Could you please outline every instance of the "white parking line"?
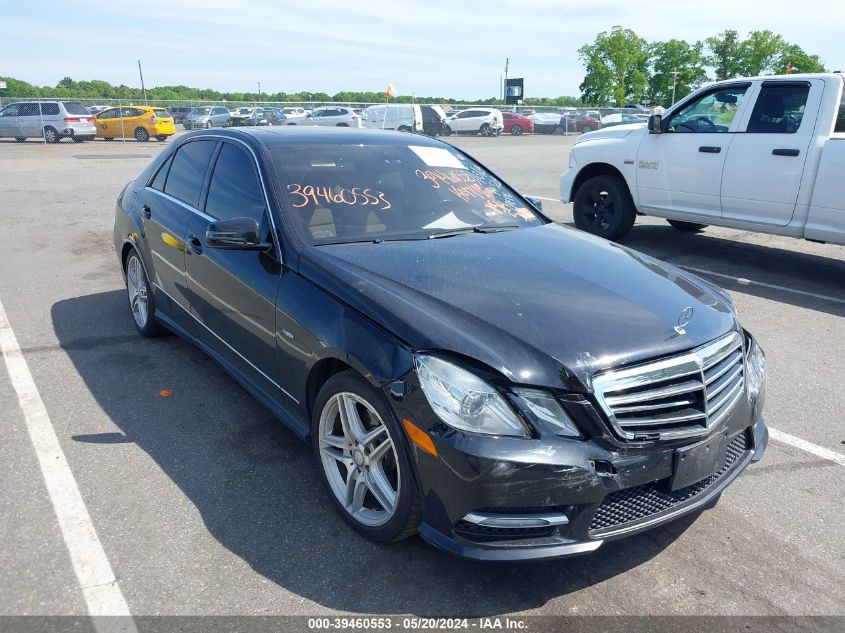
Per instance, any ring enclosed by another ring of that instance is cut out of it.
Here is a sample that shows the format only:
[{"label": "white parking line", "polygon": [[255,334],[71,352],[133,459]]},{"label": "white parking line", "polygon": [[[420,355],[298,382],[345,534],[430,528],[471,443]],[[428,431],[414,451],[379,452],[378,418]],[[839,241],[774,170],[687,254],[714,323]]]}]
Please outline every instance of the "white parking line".
[{"label": "white parking line", "polygon": [[834,297],[827,295],[800,290],[782,286],[751,280],[746,278],[729,275],[691,266],[680,264],[673,264],[679,267],[695,272],[732,280],[742,285],[758,286],[820,299],[833,302],[845,304],[845,299]]},{"label": "white parking line", "polygon": [[1,302],[0,303],[0,349],[21,409],[50,499],[90,616],[113,616],[108,618],[98,617],[93,618],[94,627],[102,633],[137,633],[136,627],[85,505],[66,458],[62,450],[52,424]]},{"label": "white parking line", "polygon": [[817,445],[776,429],[769,428],[770,437],[775,440],[792,446],[822,458],[836,463],[845,467],[845,455],[836,452]]}]

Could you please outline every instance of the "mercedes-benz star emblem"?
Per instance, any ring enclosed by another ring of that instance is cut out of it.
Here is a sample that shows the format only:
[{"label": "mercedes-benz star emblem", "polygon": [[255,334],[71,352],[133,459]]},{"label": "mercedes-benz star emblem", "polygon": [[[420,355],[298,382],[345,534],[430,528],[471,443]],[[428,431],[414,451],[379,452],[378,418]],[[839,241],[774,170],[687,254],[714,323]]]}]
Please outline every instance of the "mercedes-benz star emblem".
[{"label": "mercedes-benz star emblem", "polygon": [[685,335],[686,333],[685,327],[688,325],[692,318],[693,314],[693,308],[688,306],[680,314],[678,319],[677,324],[674,328],[675,332],[679,335]]}]

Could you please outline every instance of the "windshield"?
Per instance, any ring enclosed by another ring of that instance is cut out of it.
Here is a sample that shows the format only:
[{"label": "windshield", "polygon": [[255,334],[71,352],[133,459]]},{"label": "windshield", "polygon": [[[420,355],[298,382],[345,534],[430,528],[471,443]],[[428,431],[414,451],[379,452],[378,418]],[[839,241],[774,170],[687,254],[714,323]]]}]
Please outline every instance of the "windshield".
[{"label": "windshield", "polygon": [[238,111],[239,114],[249,114],[253,111],[252,110],[251,108],[247,108],[243,107],[245,108],[240,108]]},{"label": "windshield", "polygon": [[483,168],[451,148],[415,145],[347,145],[288,147],[273,151],[273,157],[282,190],[287,192],[287,210],[305,240],[311,244],[412,239],[427,239],[440,233],[471,232],[480,228],[505,229],[537,226],[547,222],[502,182]]}]

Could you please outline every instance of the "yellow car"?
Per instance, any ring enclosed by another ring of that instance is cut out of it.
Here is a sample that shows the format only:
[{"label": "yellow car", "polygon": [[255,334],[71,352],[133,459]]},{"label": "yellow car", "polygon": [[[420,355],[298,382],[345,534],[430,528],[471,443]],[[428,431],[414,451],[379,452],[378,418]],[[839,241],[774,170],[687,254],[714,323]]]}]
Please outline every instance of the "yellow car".
[{"label": "yellow car", "polygon": [[132,106],[111,107],[95,115],[96,137],[111,140],[118,138],[133,138],[143,142],[148,141],[153,136],[162,142],[175,133],[173,117],[166,109],[146,106]]}]

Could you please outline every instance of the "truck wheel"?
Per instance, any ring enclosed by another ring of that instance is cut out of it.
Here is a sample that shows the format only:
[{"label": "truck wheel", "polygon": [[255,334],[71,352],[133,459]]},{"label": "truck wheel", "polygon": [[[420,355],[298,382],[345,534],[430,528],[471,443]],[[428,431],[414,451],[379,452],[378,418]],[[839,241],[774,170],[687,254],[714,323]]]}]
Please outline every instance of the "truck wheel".
[{"label": "truck wheel", "polygon": [[618,177],[611,175],[599,175],[588,179],[580,185],[573,198],[573,215],[577,228],[608,240],[619,240],[629,232],[635,221],[636,214],[632,199],[625,183]]},{"label": "truck wheel", "polygon": [[699,232],[706,228],[708,225],[668,219],[667,222],[676,229],[683,232],[688,232],[692,233]]}]

